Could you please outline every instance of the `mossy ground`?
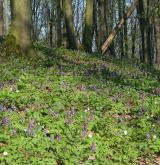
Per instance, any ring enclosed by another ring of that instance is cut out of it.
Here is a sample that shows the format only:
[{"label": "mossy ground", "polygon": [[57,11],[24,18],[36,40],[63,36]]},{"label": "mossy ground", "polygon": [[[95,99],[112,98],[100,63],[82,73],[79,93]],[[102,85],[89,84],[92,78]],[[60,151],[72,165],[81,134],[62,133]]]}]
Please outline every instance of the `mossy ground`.
[{"label": "mossy ground", "polygon": [[110,59],[102,60],[100,55],[95,55],[71,51],[64,49],[50,49],[41,45],[36,48],[42,52],[40,58],[37,62],[30,62],[26,59],[11,58],[5,62],[2,62],[0,66],[0,161],[2,165],[23,165],[27,164],[40,165],[52,165],[56,164],[75,165],[82,164],[86,165],[90,164],[101,165],[129,165],[148,162],[148,164],[155,164],[156,158],[160,152],[160,93],[159,72],[153,68],[145,66],[129,61]]}]

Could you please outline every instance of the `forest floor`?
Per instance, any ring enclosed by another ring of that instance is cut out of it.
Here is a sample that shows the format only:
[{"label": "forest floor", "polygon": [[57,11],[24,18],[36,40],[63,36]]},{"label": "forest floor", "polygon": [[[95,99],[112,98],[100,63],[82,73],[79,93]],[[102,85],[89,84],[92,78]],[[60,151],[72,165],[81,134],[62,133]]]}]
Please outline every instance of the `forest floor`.
[{"label": "forest floor", "polygon": [[0,68],[0,165],[23,165],[27,164],[36,165],[87,165],[91,164],[100,165],[111,165],[158,164],[160,149],[160,85],[159,78],[160,73],[153,68],[130,61],[118,60],[113,59],[101,60],[100,56],[93,55],[82,52],[71,51],[64,49],[51,49],[41,46],[36,47],[41,51],[40,59],[35,62],[30,62],[25,59],[18,59],[12,58],[6,62],[1,63]]}]

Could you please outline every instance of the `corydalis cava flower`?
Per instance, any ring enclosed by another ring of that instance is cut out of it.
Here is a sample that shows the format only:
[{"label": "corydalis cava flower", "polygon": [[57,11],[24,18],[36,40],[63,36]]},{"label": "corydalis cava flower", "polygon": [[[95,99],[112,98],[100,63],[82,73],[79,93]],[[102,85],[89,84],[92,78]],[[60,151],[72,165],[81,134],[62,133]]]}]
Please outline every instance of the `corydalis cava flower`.
[{"label": "corydalis cava flower", "polygon": [[35,121],[33,119],[29,124],[27,130],[26,131],[27,135],[32,136],[34,135]]},{"label": "corydalis cava flower", "polygon": [[95,152],[96,150],[96,144],[94,143],[92,143],[90,147],[91,151],[91,152]]},{"label": "corydalis cava flower", "polygon": [[2,125],[7,126],[9,125],[10,121],[8,117],[4,117],[3,119],[2,117]]}]

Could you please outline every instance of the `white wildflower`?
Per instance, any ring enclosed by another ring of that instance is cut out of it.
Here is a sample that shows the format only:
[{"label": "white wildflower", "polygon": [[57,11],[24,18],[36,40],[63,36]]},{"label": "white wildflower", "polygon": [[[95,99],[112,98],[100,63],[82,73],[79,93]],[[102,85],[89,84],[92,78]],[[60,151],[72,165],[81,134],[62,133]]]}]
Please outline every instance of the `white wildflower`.
[{"label": "white wildflower", "polygon": [[93,133],[92,132],[88,132],[88,137],[91,138],[93,137]]},{"label": "white wildflower", "polygon": [[158,103],[157,99],[155,102],[156,106]]},{"label": "white wildflower", "polygon": [[8,154],[8,152],[4,151],[3,154],[5,156],[9,155]]},{"label": "white wildflower", "polygon": [[153,135],[153,139],[157,139],[157,136],[155,135]]},{"label": "white wildflower", "polygon": [[124,132],[124,135],[127,135],[128,133],[128,131],[126,129]]}]

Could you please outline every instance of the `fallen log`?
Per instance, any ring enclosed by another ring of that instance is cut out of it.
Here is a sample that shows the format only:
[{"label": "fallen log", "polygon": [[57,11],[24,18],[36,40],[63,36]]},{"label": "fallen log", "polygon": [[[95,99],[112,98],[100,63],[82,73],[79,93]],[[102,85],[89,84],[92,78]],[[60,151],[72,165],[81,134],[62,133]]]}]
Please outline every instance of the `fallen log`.
[{"label": "fallen log", "polygon": [[133,12],[138,4],[139,0],[135,0],[128,9],[127,13],[125,15],[116,26],[112,31],[108,37],[107,39],[102,46],[102,54],[104,54],[108,49],[114,38],[117,34],[119,31],[123,26],[125,22]]}]

